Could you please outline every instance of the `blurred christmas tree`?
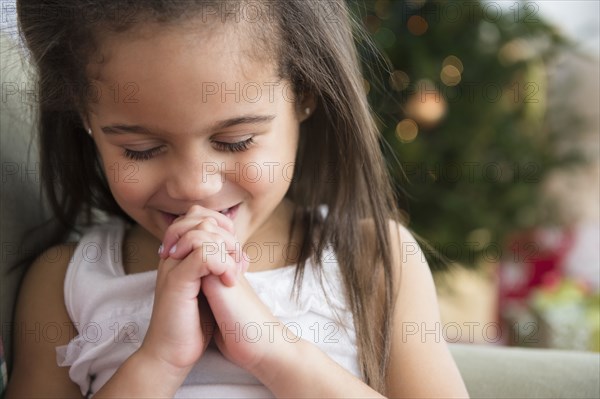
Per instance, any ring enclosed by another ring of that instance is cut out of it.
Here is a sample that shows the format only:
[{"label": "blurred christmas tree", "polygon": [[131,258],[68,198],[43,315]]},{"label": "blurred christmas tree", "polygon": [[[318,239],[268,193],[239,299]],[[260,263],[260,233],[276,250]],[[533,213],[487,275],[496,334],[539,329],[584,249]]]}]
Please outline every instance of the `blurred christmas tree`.
[{"label": "blurred christmas tree", "polygon": [[[577,159],[571,154],[559,156],[554,147],[555,132],[545,124],[547,79],[545,64],[565,42],[553,27],[542,21],[533,2],[498,3],[486,1],[433,1],[349,0],[352,8],[388,59],[392,70],[370,68],[376,61],[369,57],[368,46],[361,49],[365,65],[365,82],[373,108],[380,119],[386,143],[384,148],[397,189],[409,201],[400,205],[408,210],[411,228],[429,242],[438,253],[449,260],[473,267],[481,257],[498,260],[503,250],[503,241],[509,233],[552,221],[539,205],[539,185],[546,174],[554,167]],[[435,270],[444,264],[430,254],[430,263]]]}]

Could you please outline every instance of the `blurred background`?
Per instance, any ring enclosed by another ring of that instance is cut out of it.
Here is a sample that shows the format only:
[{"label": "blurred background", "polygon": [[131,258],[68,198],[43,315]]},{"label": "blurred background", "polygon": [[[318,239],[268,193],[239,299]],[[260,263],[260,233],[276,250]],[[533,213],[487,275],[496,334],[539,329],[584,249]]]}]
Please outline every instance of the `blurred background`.
[{"label": "blurred background", "polygon": [[448,342],[525,346],[600,351],[600,248],[599,19],[599,1],[453,1],[351,0],[352,8],[390,64],[386,66],[369,55],[369,44],[361,43],[365,74],[365,86],[386,138],[383,148],[410,228],[422,238],[436,280],[442,315],[441,332]]}]

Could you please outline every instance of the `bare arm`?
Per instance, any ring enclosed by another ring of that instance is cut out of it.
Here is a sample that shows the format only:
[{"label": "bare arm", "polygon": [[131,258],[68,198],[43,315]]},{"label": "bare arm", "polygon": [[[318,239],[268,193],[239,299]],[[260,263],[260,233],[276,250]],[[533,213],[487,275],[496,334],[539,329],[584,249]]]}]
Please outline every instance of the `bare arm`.
[{"label": "bare arm", "polygon": [[[22,283],[17,303],[13,333],[14,363],[6,393],[6,399],[30,397],[53,397],[78,398],[82,397],[79,387],[69,379],[69,368],[57,366],[55,347],[67,344],[76,335],[76,331],[69,318],[64,304],[63,293],[63,284],[67,266],[74,248],[68,244],[51,249],[52,256],[41,256],[29,269]],[[52,331],[51,337],[43,331]],[[57,260],[56,253],[60,254]]]},{"label": "bare arm", "polygon": [[428,265],[417,243],[411,234],[403,227],[392,225],[392,241],[401,243],[394,253],[401,276],[394,317],[394,328],[392,342],[390,365],[387,380],[387,392],[390,397],[409,398],[468,398],[468,394],[461,376],[443,337],[438,304],[433,279]]},{"label": "bare arm", "polygon": [[172,398],[177,390],[183,382],[188,372],[183,372],[170,366],[165,363],[157,361],[153,356],[149,356],[141,349],[129,357],[121,366],[110,379],[93,397],[96,398]]},{"label": "bare arm", "polygon": [[[265,364],[261,369],[252,371],[273,393],[276,397],[315,398],[379,398],[384,397],[334,361],[314,345],[302,340],[295,343],[288,343],[289,354],[286,361],[279,361],[275,364]],[[273,370],[277,370],[274,374]]]},{"label": "bare arm", "polygon": [[[6,399],[21,398],[83,398],[79,386],[69,379],[69,367],[58,367],[56,357],[56,347],[66,344],[78,334],[65,308],[63,286],[67,268],[75,248],[75,245],[62,245],[47,251],[48,256],[42,255],[29,269],[22,283],[15,313],[14,342],[14,365],[6,393]],[[179,371],[173,370],[167,365],[155,361],[153,357],[139,350],[130,357],[94,397],[172,397],[185,378]]]}]

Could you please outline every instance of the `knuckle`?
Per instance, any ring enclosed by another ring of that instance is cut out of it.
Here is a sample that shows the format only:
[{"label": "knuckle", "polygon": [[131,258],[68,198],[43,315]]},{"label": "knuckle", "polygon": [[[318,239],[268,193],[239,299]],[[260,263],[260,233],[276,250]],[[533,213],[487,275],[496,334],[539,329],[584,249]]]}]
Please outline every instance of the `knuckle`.
[{"label": "knuckle", "polygon": [[205,226],[207,228],[213,231],[214,231],[218,228],[219,224],[216,218],[212,217],[208,217],[204,219],[201,224]]},{"label": "knuckle", "polygon": [[202,238],[203,232],[198,230],[189,230],[182,234],[180,241],[192,242],[193,243],[197,241]]},{"label": "knuckle", "polygon": [[165,232],[165,237],[168,237],[173,236],[177,239],[180,238],[180,234],[178,232],[178,226],[174,223],[170,225]]},{"label": "knuckle", "polygon": [[201,207],[202,206],[196,204],[191,206],[186,214],[187,215],[194,215],[200,213],[205,209]]},{"label": "knuckle", "polygon": [[208,232],[203,230],[190,230],[183,234],[180,240],[186,240],[184,241],[190,245],[195,248],[203,245],[206,241],[212,240]]},{"label": "knuckle", "polygon": [[201,264],[206,262],[207,260],[207,252],[204,246],[200,246],[194,250],[187,258],[191,257],[191,260],[196,264]]},{"label": "knuckle", "polygon": [[227,217],[223,215],[223,219],[225,227],[233,230],[234,224],[233,226],[233,221]]},{"label": "knuckle", "polygon": [[209,232],[211,233],[207,233],[207,236],[210,241],[211,242],[216,243],[222,245],[224,242],[224,238],[219,234],[215,232]]},{"label": "knuckle", "polygon": [[207,219],[203,219],[203,220],[196,224],[195,229],[196,230],[215,231],[215,226],[211,223],[208,222]]}]

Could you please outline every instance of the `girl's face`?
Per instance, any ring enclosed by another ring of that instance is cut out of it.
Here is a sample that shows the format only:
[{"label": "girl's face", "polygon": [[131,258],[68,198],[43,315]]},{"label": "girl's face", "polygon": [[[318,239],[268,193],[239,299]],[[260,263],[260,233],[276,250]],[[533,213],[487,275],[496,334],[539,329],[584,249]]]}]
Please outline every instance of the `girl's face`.
[{"label": "girl's face", "polygon": [[98,55],[102,61],[88,66],[88,73],[92,78],[97,100],[91,104],[88,119],[113,196],[124,211],[160,241],[174,217],[185,213],[194,204],[210,209],[223,212],[233,220],[238,238],[243,243],[260,234],[268,233],[273,226],[281,226],[281,221],[271,217],[281,204],[291,182],[299,134],[299,123],[307,116],[294,101],[292,88],[289,82],[277,78],[275,61],[267,55],[262,62],[249,44],[252,39],[224,31],[205,35],[182,28],[168,29],[156,25],[138,29],[135,35],[114,35],[103,40]]}]

